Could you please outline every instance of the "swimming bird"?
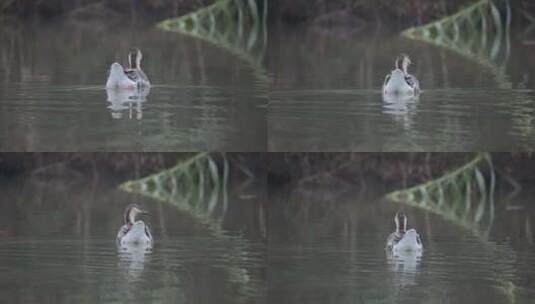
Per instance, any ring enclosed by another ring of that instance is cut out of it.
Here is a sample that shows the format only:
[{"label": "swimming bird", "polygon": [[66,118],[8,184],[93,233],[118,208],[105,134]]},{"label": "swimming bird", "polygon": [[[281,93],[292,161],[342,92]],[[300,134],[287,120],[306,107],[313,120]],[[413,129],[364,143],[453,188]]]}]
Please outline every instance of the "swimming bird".
[{"label": "swimming bird", "polygon": [[396,213],[394,219],[396,226],[396,231],[390,234],[387,239],[386,246],[386,250],[393,253],[404,252],[421,252],[423,248],[419,234],[413,229],[406,230],[407,226],[407,220],[406,216],[402,213]]},{"label": "swimming bird", "polygon": [[418,79],[414,76],[408,73],[408,66],[412,63],[407,54],[402,54],[398,56],[395,62],[395,69],[391,73],[386,76],[383,86],[383,94],[390,95],[390,94],[401,95],[411,95],[415,96],[419,94],[420,90],[419,83]]},{"label": "swimming bird", "polygon": [[128,54],[128,68],[125,69],[122,65],[116,62],[111,65],[109,74],[106,85],[106,88],[131,89],[147,87],[150,87],[150,82],[148,78],[141,68],[142,53],[138,48],[136,50]]},{"label": "swimming bird", "polygon": [[131,245],[136,245],[148,247],[152,247],[153,239],[149,229],[147,225],[143,221],[139,220],[136,221],[136,216],[139,214],[147,214],[147,212],[143,211],[136,204],[132,204],[127,206],[124,212],[123,219],[124,217],[124,224],[119,230],[117,236],[117,244],[121,247],[125,247]]}]

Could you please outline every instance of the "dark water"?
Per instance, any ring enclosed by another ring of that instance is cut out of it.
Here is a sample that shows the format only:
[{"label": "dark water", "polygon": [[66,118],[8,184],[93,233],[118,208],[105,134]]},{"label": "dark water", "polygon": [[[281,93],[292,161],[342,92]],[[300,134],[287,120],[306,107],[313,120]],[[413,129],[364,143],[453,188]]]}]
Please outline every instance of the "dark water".
[{"label": "dark water", "polygon": [[[516,39],[513,29],[508,40],[501,39],[481,50],[473,43],[471,48],[450,50],[431,44],[403,38],[396,34],[383,34],[372,31],[353,32],[346,29],[323,30],[312,27],[274,30],[271,47],[267,55],[273,82],[268,110],[268,149],[274,151],[286,150],[297,151],[502,151],[533,149],[535,145],[534,126],[531,118],[535,110],[534,75],[532,71],[535,64],[528,54],[533,51],[531,47]],[[408,53],[414,63],[408,70],[419,79],[422,92],[417,99],[383,99],[381,88],[386,75],[392,70],[395,59],[400,53]],[[492,46],[496,49],[496,57],[486,56]]]},{"label": "dark water", "polygon": [[[324,29],[311,26],[284,28],[267,23],[268,37],[254,54],[201,39],[141,26],[92,24],[66,21],[60,24],[7,24],[0,29],[0,151],[143,151],[147,150],[302,151],[492,151],[531,150],[535,148],[535,126],[532,119],[535,109],[533,46],[520,34],[523,30],[512,28],[497,39],[489,33],[484,47],[475,44],[448,49],[440,45],[402,38],[399,34],[372,30],[355,31],[345,28]],[[144,50],[143,67],[154,85],[146,95],[108,94],[103,88],[108,67],[114,61],[124,62],[127,53],[133,45]],[[395,57],[402,52],[409,54],[414,62],[409,71],[418,77],[423,91],[417,99],[383,99],[380,88],[386,75],[392,68]]]},{"label": "dark water", "polygon": [[[0,150],[9,151],[171,151],[197,150],[254,151],[265,150],[266,139],[265,110],[267,90],[247,65],[234,56],[209,43],[156,29],[137,26],[111,24],[107,25],[67,22],[60,24],[8,24],[0,28],[0,118]],[[147,96],[130,96],[126,94],[107,94],[104,86],[110,64],[115,61],[125,63],[128,50],[138,46],[144,53],[142,65],[153,85]]]},{"label": "dark water", "polygon": [[[384,251],[385,239],[394,228],[392,217],[401,206],[378,199],[377,191],[368,186],[361,191],[340,193],[337,188],[314,190],[301,188],[270,192],[270,200],[274,205],[271,211],[268,263],[269,275],[269,286],[268,297],[270,303],[491,303],[532,303],[535,296],[535,261],[533,227],[535,213],[530,203],[523,203],[523,198],[517,197],[513,202],[497,201],[499,208],[489,237],[484,239],[477,236],[436,215],[405,207],[410,227],[415,227],[421,235],[424,247],[422,257],[408,255],[389,259]],[[523,208],[515,211],[504,208],[507,203]],[[525,194],[525,200],[533,200],[533,194]]]},{"label": "dark water", "polygon": [[[196,222],[189,216],[168,205],[158,203],[136,195],[130,195],[115,189],[115,182],[104,179],[78,179],[72,176],[65,178],[52,177],[12,181],[3,180],[0,187],[1,197],[0,234],[0,303],[107,303],[126,302],[143,303],[152,302],[195,303],[261,303],[266,299],[265,264],[266,246],[249,222],[255,199],[242,200],[231,193],[232,207],[227,214],[232,223],[224,225],[226,233],[217,235]],[[141,248],[118,250],[115,243],[115,236],[121,224],[122,209],[131,202],[136,202],[148,210],[152,215],[144,219],[149,224],[155,238],[155,248],[147,251]]]},{"label": "dark water", "polygon": [[[138,195],[128,194],[117,189],[117,182],[100,175],[93,178],[74,176],[38,176],[0,181],[0,298],[7,303],[139,302],[220,303],[415,303],[428,302],[451,303],[532,303],[535,296],[535,225],[535,210],[532,203],[535,194],[526,190],[513,196],[499,196],[496,201],[496,213],[488,236],[469,231],[442,217],[382,200],[384,188],[378,181],[351,186],[334,183],[329,186],[300,184],[290,187],[264,187],[256,183],[231,181],[228,201],[229,207],[218,233],[196,220],[192,214]],[[156,244],[152,250],[135,249],[117,250],[115,239],[124,206],[135,201],[151,213],[145,219],[153,233]],[[424,247],[422,256],[387,257],[384,250],[385,238],[393,231],[392,215],[403,208],[409,219],[409,227],[415,227],[421,235]]]}]

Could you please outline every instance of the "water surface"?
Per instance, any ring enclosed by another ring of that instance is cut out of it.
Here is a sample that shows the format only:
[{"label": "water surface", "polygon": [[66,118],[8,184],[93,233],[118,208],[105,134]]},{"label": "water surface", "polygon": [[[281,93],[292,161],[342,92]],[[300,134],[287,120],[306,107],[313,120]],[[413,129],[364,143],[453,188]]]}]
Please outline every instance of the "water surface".
[{"label": "water surface", "polygon": [[[535,296],[535,250],[535,210],[532,205],[535,194],[528,190],[517,193],[498,193],[489,232],[468,230],[440,216],[382,200],[386,187],[376,180],[364,181],[357,185],[335,180],[319,184],[307,182],[282,187],[278,186],[264,187],[255,183],[230,181],[228,195],[228,209],[216,229],[198,220],[198,216],[164,203],[118,190],[116,181],[103,174],[87,177],[67,172],[65,176],[33,174],[25,178],[0,180],[0,272],[0,297],[11,303],[46,303],[99,302],[108,303],[127,300],[132,302],[227,303],[370,303],[410,303],[428,301],[446,303],[530,303]],[[156,245],[150,250],[139,249],[121,250],[116,247],[115,236],[122,223],[122,209],[131,202],[138,203],[152,215],[144,218],[153,232]],[[416,227],[422,238],[424,249],[422,256],[389,257],[384,250],[385,239],[394,230],[392,216],[401,209],[408,215],[409,227]]]},{"label": "water surface", "polygon": [[[190,151],[194,150],[265,151],[265,118],[266,88],[247,64],[220,48],[208,42],[138,25],[88,24],[66,21],[60,24],[8,24],[0,29],[0,56],[3,60],[0,66],[0,151]],[[126,63],[126,55],[132,47],[139,47],[144,53],[142,66],[154,86],[143,94],[115,94],[104,89],[108,68],[112,62]]]},{"label": "water surface", "polygon": [[[325,29],[309,25],[293,28],[283,28],[268,24],[270,37],[260,44],[258,54],[204,37],[194,37],[136,25],[106,25],[96,26],[66,21],[60,24],[8,24],[0,31],[2,63],[0,67],[0,151],[182,151],[186,150],[251,151],[493,151],[530,150],[535,148],[534,120],[535,102],[532,46],[515,34],[522,29],[509,29],[506,35],[485,37],[490,42],[484,46],[476,44],[448,49],[440,45],[402,38],[399,34],[377,30]],[[154,85],[149,92],[138,94],[118,94],[104,90],[107,69],[113,61],[124,62],[126,54],[134,45],[144,51],[143,67]],[[385,77],[393,67],[394,59],[402,52],[410,55],[413,63],[409,71],[420,79],[422,93],[415,99],[383,98],[381,88]]]},{"label": "water surface", "polygon": [[[441,303],[531,303],[535,295],[534,279],[535,273],[533,266],[535,262],[533,230],[531,224],[535,215],[532,208],[522,204],[523,199],[518,197],[513,202],[497,201],[499,208],[490,237],[483,239],[435,215],[380,200],[378,192],[369,189],[369,183],[366,190],[340,192],[334,187],[313,190],[301,188],[270,191],[271,200],[269,252],[268,256],[269,282],[268,298],[270,303],[420,303],[424,302]],[[422,256],[408,255],[391,258],[384,252],[385,239],[393,230],[393,215],[401,207],[408,216],[409,227],[416,227],[422,238],[424,249]],[[523,206],[521,210],[513,211],[502,208],[509,203]]]},{"label": "water surface", "polygon": [[[241,200],[237,194],[230,194],[231,206],[228,217],[234,219],[231,226],[225,223],[223,233],[215,234],[187,214],[179,212],[176,208],[117,190],[116,183],[103,177],[81,178],[71,175],[64,177],[31,178],[24,180],[2,180],[0,188],[2,213],[0,217],[0,298],[9,303],[111,303],[124,302],[145,303],[149,302],[198,303],[263,303],[266,297],[265,266],[265,245],[260,236],[251,232],[253,226],[246,220],[250,217],[254,199]],[[138,248],[118,249],[114,240],[121,224],[122,209],[131,202],[136,202],[148,210],[151,215],[143,219],[150,225],[155,241],[153,249]]]},{"label": "water surface", "polygon": [[[439,46],[400,37],[398,33],[383,33],[376,31],[353,32],[349,29],[320,29],[313,27],[304,27],[296,29],[274,29],[268,54],[268,65],[273,76],[273,82],[268,109],[268,150],[273,151],[495,151],[527,150],[535,147],[533,116],[535,109],[535,96],[532,70],[535,63],[529,60],[531,48],[512,36],[498,41],[493,45],[496,57],[487,56],[490,46],[480,50],[475,43],[471,49],[449,50]],[[418,77],[422,91],[419,98],[383,98],[381,89],[385,76],[393,69],[394,61],[400,52],[409,54],[413,63],[408,71]]]}]

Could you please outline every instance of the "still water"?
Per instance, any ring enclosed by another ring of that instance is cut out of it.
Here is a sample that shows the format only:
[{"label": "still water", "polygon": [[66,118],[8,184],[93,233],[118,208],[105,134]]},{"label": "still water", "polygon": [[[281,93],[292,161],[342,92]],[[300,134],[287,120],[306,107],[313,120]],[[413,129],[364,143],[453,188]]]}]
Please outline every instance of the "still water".
[{"label": "still water", "polygon": [[[256,43],[252,49],[233,48],[248,43],[233,36],[215,35],[223,40],[211,41],[209,37],[195,37],[160,30],[152,26],[100,24],[66,21],[59,24],[7,24],[0,29],[0,151],[106,151],[187,150],[248,151],[492,151],[531,150],[535,148],[535,94],[533,46],[522,28],[507,28],[502,36],[478,31],[465,42],[449,46],[404,38],[398,33],[377,29],[325,28],[309,25],[289,28],[268,23],[265,28],[247,28]],[[124,63],[126,54],[134,45],[144,50],[143,67],[154,86],[149,91],[138,94],[119,94],[104,90],[107,69],[114,60]],[[418,99],[383,98],[381,89],[385,76],[393,69],[394,59],[401,53],[409,53],[413,63],[408,70],[419,79],[422,91]]]},{"label": "still water", "polygon": [[[25,180],[8,181],[3,180],[0,187],[1,198],[0,231],[0,302],[4,303],[148,303],[263,303],[266,297],[265,266],[265,244],[247,221],[251,218],[252,194],[245,201],[231,194],[232,207],[229,211],[228,218],[234,219],[223,234],[214,234],[186,214],[180,212],[175,208],[135,195],[130,195],[116,189],[116,182],[101,178],[79,179],[75,176],[63,177],[29,178]],[[135,247],[128,250],[118,250],[115,243],[115,237],[121,222],[123,207],[135,201],[152,214],[144,219],[149,225],[155,238],[155,246],[150,251]]]},{"label": "still water", "polygon": [[[460,44],[451,49],[402,37],[397,33],[382,33],[376,30],[324,29],[313,27],[303,27],[296,29],[281,28],[273,30],[270,49],[267,54],[273,80],[268,111],[268,149],[275,151],[283,150],[300,151],[426,151],[522,150],[535,148],[533,116],[535,109],[534,82],[532,48],[511,28],[511,37],[494,37],[486,46],[478,48],[477,42],[467,45]],[[393,69],[395,58],[401,53],[407,53],[413,59],[408,71],[419,79],[422,91],[419,98],[383,98],[381,88],[386,75]],[[480,41],[482,35],[475,34],[474,40]]]},{"label": "still water", "polygon": [[[271,209],[268,263],[269,275],[269,286],[268,297],[270,303],[532,303],[535,296],[535,258],[533,228],[535,212],[528,200],[533,200],[533,195],[527,195],[525,199],[518,197],[512,202],[499,201],[496,216],[489,238],[483,239],[437,216],[382,200],[376,186],[367,184],[361,191],[339,191],[340,187],[318,190],[301,187],[270,192],[270,201],[274,204]],[[386,237],[394,230],[393,215],[400,207],[407,215],[409,228],[416,227],[421,236],[424,248],[422,256],[409,255],[391,258],[384,251]],[[506,210],[505,204],[515,205],[517,209]]]},{"label": "still water", "polygon": [[[90,178],[71,175],[39,176],[0,181],[0,298],[7,303],[138,302],[217,303],[453,303],[532,303],[535,296],[535,210],[532,203],[535,193],[527,191],[511,195],[497,195],[495,215],[488,236],[467,230],[437,215],[384,201],[384,186],[379,182],[365,182],[357,186],[334,182],[327,185],[263,186],[253,182],[230,182],[228,210],[217,233],[186,211],[137,195],[126,193],[116,188],[117,182],[101,174]],[[151,250],[136,249],[118,250],[115,243],[115,236],[122,223],[123,207],[132,202],[138,203],[152,215],[143,218],[150,225],[156,244]],[[385,240],[393,230],[393,214],[401,209],[408,215],[409,227],[415,227],[421,235],[424,248],[422,256],[388,257],[384,250]]]},{"label": "still water", "polygon": [[[149,27],[111,24],[86,24],[67,21],[61,24],[7,24],[0,27],[0,124],[0,151],[178,151],[190,150],[265,151],[266,137],[265,115],[266,89],[246,64],[210,43]],[[132,47],[139,47],[143,52],[142,66],[154,86],[149,91],[138,94],[119,94],[113,91],[107,92],[104,88],[110,64],[115,61],[125,64],[127,54]]]}]

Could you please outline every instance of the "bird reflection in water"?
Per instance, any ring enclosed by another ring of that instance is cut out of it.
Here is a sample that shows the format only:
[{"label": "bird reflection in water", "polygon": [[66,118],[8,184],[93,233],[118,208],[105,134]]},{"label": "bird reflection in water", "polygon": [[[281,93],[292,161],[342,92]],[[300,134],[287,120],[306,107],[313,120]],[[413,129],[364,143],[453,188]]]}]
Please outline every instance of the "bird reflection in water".
[{"label": "bird reflection in water", "polygon": [[119,267],[125,275],[126,279],[130,282],[139,280],[144,269],[145,264],[149,259],[152,252],[152,248],[147,246],[131,246],[123,247],[119,246],[118,249],[119,263]]},{"label": "bird reflection in water", "polygon": [[396,253],[391,252],[387,252],[387,257],[388,263],[392,272],[394,276],[394,281],[398,287],[402,287],[411,286],[416,284],[416,277],[420,270],[420,265],[421,261],[422,253],[421,251],[404,251]]},{"label": "bird reflection in water", "polygon": [[418,96],[391,95],[383,94],[383,100],[382,113],[390,115],[394,118],[394,120],[401,124],[403,128],[407,130],[411,128],[413,124],[413,120],[416,113],[416,108],[419,100]]},{"label": "bird reflection in water", "polygon": [[147,99],[147,97],[150,92],[150,88],[146,87],[136,88],[138,89],[128,90],[120,90],[112,88],[106,88],[107,96],[107,101],[110,103],[107,108],[111,111],[112,118],[116,119],[120,119],[123,117],[123,113],[128,112],[128,119],[134,119],[141,120],[143,117],[143,104]]}]

